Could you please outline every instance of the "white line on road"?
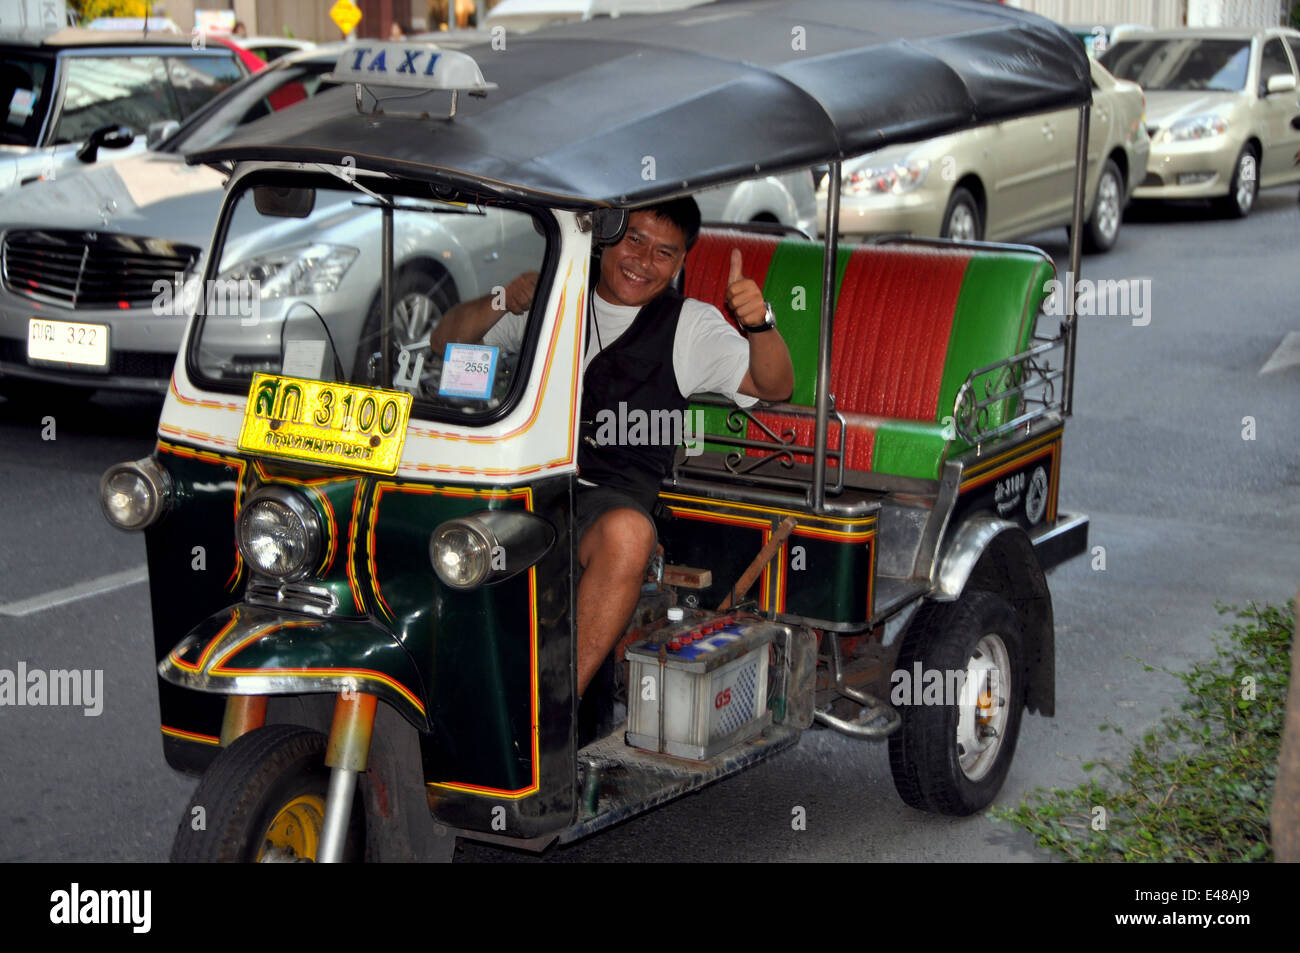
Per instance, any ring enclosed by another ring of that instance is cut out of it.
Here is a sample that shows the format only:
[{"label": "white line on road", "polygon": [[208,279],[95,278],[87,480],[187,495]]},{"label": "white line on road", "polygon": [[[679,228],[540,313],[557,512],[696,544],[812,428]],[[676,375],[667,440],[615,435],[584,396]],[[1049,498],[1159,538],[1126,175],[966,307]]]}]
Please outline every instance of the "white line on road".
[{"label": "white line on road", "polygon": [[147,577],[147,567],[142,565],[135,568],[111,574],[23,600],[0,605],[0,616],[21,617],[85,598],[146,581]]},{"label": "white line on road", "polygon": [[1260,368],[1259,375],[1268,374],[1295,366],[1300,366],[1300,331],[1288,332],[1265,364]]}]

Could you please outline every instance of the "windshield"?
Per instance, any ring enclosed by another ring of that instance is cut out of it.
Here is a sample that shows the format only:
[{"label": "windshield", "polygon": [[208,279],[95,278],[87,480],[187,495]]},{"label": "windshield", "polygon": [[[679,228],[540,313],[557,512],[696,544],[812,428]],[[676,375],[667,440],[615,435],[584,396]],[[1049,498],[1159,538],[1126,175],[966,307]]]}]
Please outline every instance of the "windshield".
[{"label": "windshield", "polygon": [[228,96],[214,101],[210,108],[194,116],[160,146],[158,151],[169,152],[192,151],[208,147],[230,134],[236,127],[289,107],[336,85],[322,82],[320,77],[333,68],[333,61],[300,63],[282,68],[271,68],[255,74]]},{"label": "windshield", "polygon": [[1213,90],[1222,91],[1240,91],[1245,89],[1250,59],[1251,40],[1196,38],[1182,38],[1117,41],[1102,57],[1101,63],[1118,78],[1136,82],[1148,91],[1168,90],[1189,91]]},{"label": "windshield", "polygon": [[5,110],[5,120],[0,130],[0,143],[35,147],[49,106],[52,71],[52,60],[4,49],[0,63],[0,102]]},{"label": "windshield", "polygon": [[[389,386],[383,372],[380,288],[383,215],[377,199],[332,177],[298,175],[291,179],[262,176],[259,187],[247,186],[230,200],[226,234],[213,246],[219,273],[201,298],[196,280],[185,291],[206,312],[191,340],[190,371],[220,389],[247,389],[255,372],[367,386]],[[543,272],[549,246],[541,221],[526,211],[433,199],[427,187],[423,197],[394,196],[392,309],[388,322],[391,387],[414,396],[413,415],[472,423],[495,417],[517,397],[531,324],[527,314],[502,319],[493,333],[473,340],[443,340],[437,330],[444,316],[459,304],[505,299],[505,287],[522,274]],[[358,176],[358,181],[378,195],[378,180]]]}]

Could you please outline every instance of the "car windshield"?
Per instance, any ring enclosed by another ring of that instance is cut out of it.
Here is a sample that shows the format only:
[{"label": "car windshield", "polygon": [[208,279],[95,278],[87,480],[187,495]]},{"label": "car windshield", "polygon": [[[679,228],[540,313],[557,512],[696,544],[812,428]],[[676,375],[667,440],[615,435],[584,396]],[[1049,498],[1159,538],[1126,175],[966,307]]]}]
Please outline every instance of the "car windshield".
[{"label": "car windshield", "polygon": [[206,148],[224,138],[239,126],[287,108],[337,84],[321,82],[321,77],[333,67],[333,60],[326,62],[308,62],[264,70],[247,79],[242,85],[230,91],[229,95],[215,100],[209,108],[195,115],[158,148],[164,152],[186,152]]},{"label": "car windshield", "polygon": [[52,73],[52,60],[12,50],[4,50],[0,62],[0,102],[5,108],[5,119],[0,131],[0,143],[12,145],[36,146],[49,105]]},{"label": "car windshield", "polygon": [[1102,57],[1101,63],[1118,78],[1136,82],[1148,91],[1170,90],[1181,91],[1239,91],[1245,89],[1250,59],[1251,42],[1247,39],[1218,39],[1181,37],[1173,38],[1117,41]]},{"label": "car windshield", "polygon": [[412,416],[472,423],[494,418],[517,398],[532,326],[527,315],[505,318],[482,340],[430,343],[443,316],[458,303],[498,295],[521,273],[543,272],[549,246],[541,219],[526,211],[445,200],[409,195],[393,196],[394,281],[389,326],[391,384],[382,369],[380,285],[383,224],[378,180],[356,176],[364,191],[323,176],[263,177],[230,199],[226,233],[213,247],[218,273],[202,294],[196,279],[184,291],[204,316],[192,337],[189,366],[199,379],[224,389],[247,389],[255,372],[366,386],[390,386],[414,396]]}]

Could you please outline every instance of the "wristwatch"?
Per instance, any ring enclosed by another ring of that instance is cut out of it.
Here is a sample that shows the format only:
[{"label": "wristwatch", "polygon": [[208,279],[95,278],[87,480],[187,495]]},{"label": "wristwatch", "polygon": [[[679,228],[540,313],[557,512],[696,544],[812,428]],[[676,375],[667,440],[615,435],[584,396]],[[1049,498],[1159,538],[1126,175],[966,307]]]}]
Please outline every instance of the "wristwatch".
[{"label": "wristwatch", "polygon": [[774,311],[770,302],[765,302],[765,314],[763,323],[755,326],[740,325],[746,334],[753,334],[765,332],[776,328],[776,321]]}]

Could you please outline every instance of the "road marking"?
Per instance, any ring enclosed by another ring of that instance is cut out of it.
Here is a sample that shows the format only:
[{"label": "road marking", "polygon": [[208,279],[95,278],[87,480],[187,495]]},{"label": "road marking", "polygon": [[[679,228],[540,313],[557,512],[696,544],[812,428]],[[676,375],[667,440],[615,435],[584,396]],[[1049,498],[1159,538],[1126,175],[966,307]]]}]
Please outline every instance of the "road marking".
[{"label": "road marking", "polygon": [[1293,367],[1300,366],[1300,331],[1293,331],[1287,333],[1268,360],[1261,368],[1259,372],[1260,375],[1271,373]]},{"label": "road marking", "polygon": [[135,568],[118,572],[23,600],[0,605],[0,616],[22,617],[85,598],[147,581],[147,567],[142,565]]}]

